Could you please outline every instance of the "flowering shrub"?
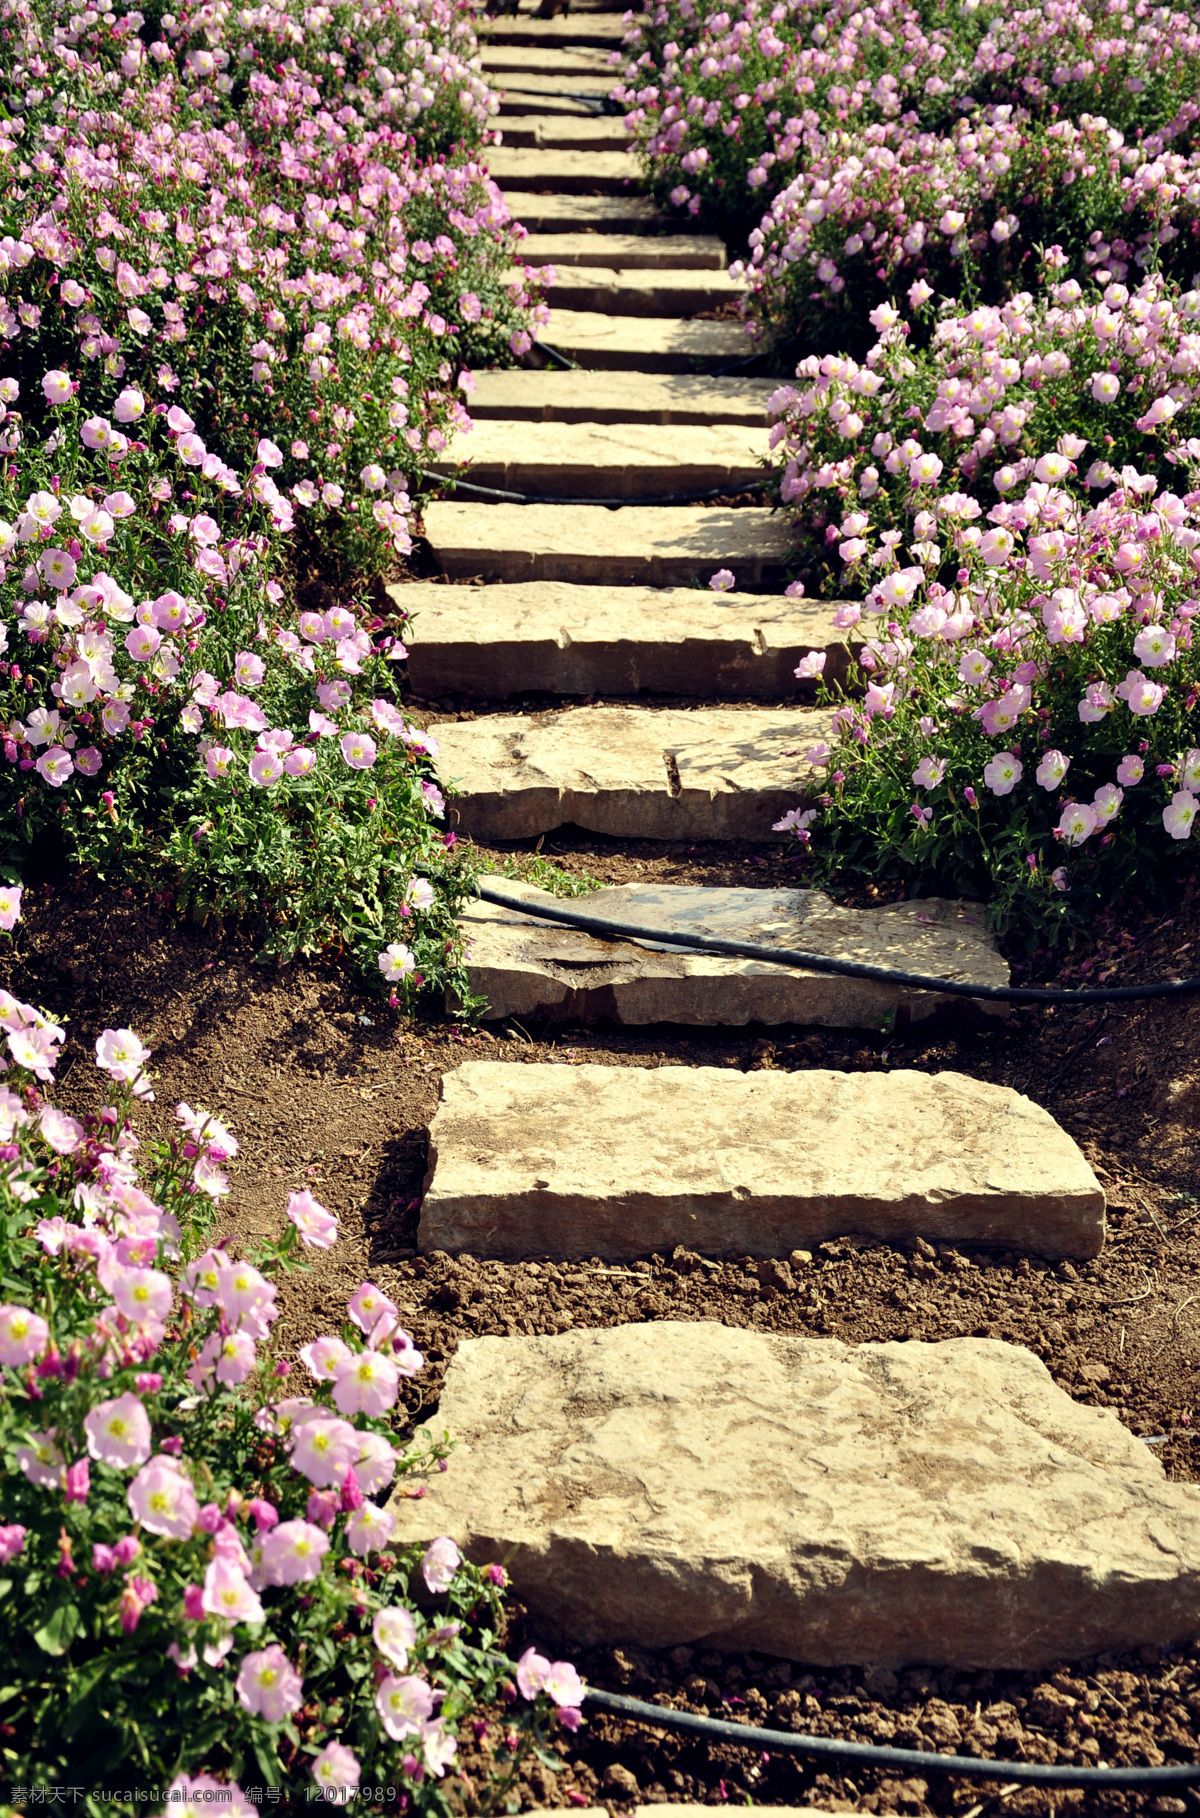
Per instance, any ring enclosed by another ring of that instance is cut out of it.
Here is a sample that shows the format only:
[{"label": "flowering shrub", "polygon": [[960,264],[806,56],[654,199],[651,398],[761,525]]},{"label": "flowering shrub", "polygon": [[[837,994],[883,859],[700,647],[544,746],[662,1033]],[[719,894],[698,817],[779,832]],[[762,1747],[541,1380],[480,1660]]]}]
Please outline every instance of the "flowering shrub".
[{"label": "flowering shrub", "polygon": [[[820,847],[824,864],[840,857],[878,869],[901,863],[991,899],[990,913],[999,927],[1018,920],[1046,931],[1137,879],[1152,888],[1169,843],[1188,840],[1200,807],[1200,750],[1193,744],[1200,678],[1192,625],[1200,606],[1200,491],[1160,492],[1155,477],[1127,468],[1109,498],[1091,507],[1052,478],[1064,463],[1052,455],[1022,497],[992,508],[990,529],[932,490],[906,566],[895,543],[887,543],[863,602],[838,608],[837,622],[864,637],[865,698],[843,701],[835,715],[836,743],[808,754],[831,773],[818,803],[778,824]],[[921,532],[935,529],[958,568],[953,589],[932,578],[942,556]],[[823,652],[804,658],[797,674],[821,676]]]},{"label": "flowering shrub", "polygon": [[[350,605],[296,614],[272,572],[290,511],[271,478],[279,451],[266,440],[244,478],[204,445],[179,407],[139,414],[143,439],[114,442],[107,424],[81,416],[64,373],[44,380],[57,423],[49,444],[22,443],[23,467],[0,477],[0,811],[8,876],[16,878],[30,846],[57,845],[72,862],[169,891],[195,915],[246,916],[259,931],[264,951],[284,958],[331,944],[347,946],[390,985],[444,981],[458,961],[452,914],[459,886],[448,867],[443,798],[430,768],[437,741],[407,723],[396,705],[395,663],[405,650],[378,618]],[[0,389],[15,402],[15,380]]]},{"label": "flowering shrub", "polygon": [[[206,1241],[212,1206],[230,1190],[224,1168],[238,1146],[229,1130],[202,1110],[179,1104],[177,1135],[140,1145],[129,1120],[132,1100],[151,1096],[144,1047],[130,1030],[105,1030],[95,1056],[116,1104],[77,1118],[47,1100],[64,1030],[7,994],[0,995],[8,1064],[0,1092],[0,1225],[5,1301],[0,1307],[0,1480],[2,1491],[0,1630],[7,1658],[3,1707],[7,1774],[15,1781],[127,1787],[130,1770],[181,1799],[232,1783],[222,1810],[250,1813],[239,1779],[348,1798],[363,1778],[397,1787],[408,1809],[446,1811],[439,1784],[455,1758],[462,1720],[502,1693],[514,1701],[510,1759],[543,1731],[553,1711],[573,1729],[583,1688],[573,1668],[527,1652],[510,1686],[490,1649],[499,1617],[502,1568],[473,1569],[445,1537],[422,1551],[391,1546],[396,1519],[384,1500],[398,1475],[401,1495],[423,1494],[405,1481],[440,1459],[397,1449],[389,1423],[402,1381],[424,1365],[387,1295],[364,1281],[350,1298],[345,1323],[302,1347],[307,1392],[295,1393],[273,1338],[279,1275],[297,1266],[298,1245],[330,1249],[338,1223],[307,1191],[290,1195],[286,1236],[247,1255]],[[19,913],[9,892],[0,920]]]},{"label": "flowering shrub", "polygon": [[48,367],[69,373],[86,415],[107,419],[116,446],[140,412],[159,403],[182,408],[233,464],[246,468],[263,436],[279,447],[277,481],[299,516],[298,531],[323,562],[336,555],[346,571],[368,572],[409,547],[407,480],[469,420],[461,397],[473,387],[464,361],[529,343],[530,278],[503,282],[521,232],[470,146],[495,103],[464,53],[473,45],[467,20],[440,0],[409,8],[393,0],[355,16],[349,7],[310,7],[299,23],[271,4],[217,19],[211,6],[161,20],[162,37],[135,12],[109,25],[99,15],[20,12],[13,117],[0,120],[0,170],[8,187],[10,229],[0,243],[0,329],[27,397]]},{"label": "flowering shrub", "polygon": [[[1200,371],[1200,292],[1179,293],[1153,274],[1133,290],[1115,280],[1085,294],[1076,280],[1050,281],[1036,296],[1022,291],[1001,306],[980,306],[964,315],[944,304],[925,351],[912,351],[895,308],[881,304],[870,318],[880,337],[862,364],[844,355],[810,356],[797,367],[798,385],[780,387],[769,402],[779,420],[772,433],[779,496],[794,514],[807,581],[819,576],[826,591],[859,593],[904,544],[936,573],[944,538],[971,523],[1043,528],[1038,515],[1046,500],[1105,489],[1131,462],[1166,484],[1182,463],[1200,458],[1197,376]],[[917,282],[909,293],[919,315],[929,313],[929,286]],[[1051,270],[1066,263],[1057,249],[1050,249]]]}]

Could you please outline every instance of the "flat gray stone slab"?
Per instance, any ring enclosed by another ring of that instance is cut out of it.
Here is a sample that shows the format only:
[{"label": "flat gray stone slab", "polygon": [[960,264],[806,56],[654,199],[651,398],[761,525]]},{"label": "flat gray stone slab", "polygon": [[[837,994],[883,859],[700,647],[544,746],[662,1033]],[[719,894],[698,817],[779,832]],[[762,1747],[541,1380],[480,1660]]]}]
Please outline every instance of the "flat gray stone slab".
[{"label": "flat gray stone slab", "polygon": [[432,469],[448,477],[460,476],[481,486],[566,499],[637,499],[718,490],[732,492],[760,484],[769,446],[769,429],[736,425],[691,427],[687,438],[665,438],[660,427],[646,423],[516,422],[481,420],[469,434],[455,434],[446,450],[429,461]]},{"label": "flat gray stone slab", "polygon": [[[471,989],[488,1000],[487,1020],[510,1016],[593,1022],[605,1017],[624,1025],[675,1023],[689,1025],[802,1024],[879,1030],[897,1017],[908,1027],[939,1013],[965,1011],[970,1000],[733,957],[708,956],[654,943],[596,936],[476,900],[458,918],[468,942],[467,963]],[[976,984],[1007,985],[1010,976],[977,906],[932,898],[871,910],[842,909],[818,891],[734,889],[663,885],[629,885],[602,889],[568,905],[531,885],[496,879],[506,894],[534,905],[575,909],[611,920],[801,950]],[[1003,1019],[1008,1006],[978,1001],[978,1011]]]},{"label": "flat gray stone slab", "polygon": [[725,244],[714,236],[668,235],[664,236],[576,234],[532,234],[521,244],[522,259],[528,264],[553,264],[556,269],[579,266],[617,270],[658,269],[720,271],[726,267]]},{"label": "flat gray stone slab", "polygon": [[[490,174],[505,192],[543,189],[597,195],[618,193],[641,178],[641,167],[632,153],[509,148],[502,146],[488,150],[486,161]],[[577,81],[586,86],[586,78],[563,78],[563,84]],[[537,79],[522,78],[524,91]],[[521,216],[521,205],[510,203],[514,213]]]},{"label": "flat gray stone slab", "polygon": [[524,193],[519,198],[515,213],[531,232],[588,231],[651,233],[668,232],[678,227],[677,218],[659,210],[650,198],[637,195],[615,197],[600,196]]},{"label": "flat gray stone slab", "polygon": [[764,508],[623,506],[616,515],[604,506],[485,504],[442,501],[424,507],[424,532],[444,572],[452,579],[478,575],[501,581],[544,579],[666,586],[707,581],[718,568],[726,567],[735,575],[735,585],[748,590],[784,573],[791,548],[786,521]]},{"label": "flat gray stone slab", "polygon": [[760,1650],[809,1663],[1031,1670],[1098,1652],[1192,1640],[1200,1627],[1200,1488],[1167,1480],[1159,1461],[1110,1411],[1073,1403],[1029,1350],[986,1339],[848,1346],[832,1340],[787,1338],[701,1322],[658,1322],[548,1336],[465,1340],[450,1364],[430,1438],[450,1430],[457,1442],[422,1500],[395,1498],[399,1547],[449,1533],[476,1563],[504,1561],[519,1600],[576,1646],[633,1642],[657,1649],[680,1644]]},{"label": "flat gray stone slab", "polygon": [[[555,307],[586,312],[642,316],[685,316],[722,307],[748,294],[744,280],[732,278],[727,271],[647,269],[609,270],[601,267],[565,266],[556,272],[556,281],[549,293]],[[753,352],[752,346],[743,339],[742,353]],[[597,163],[616,154],[594,154]],[[518,202],[513,212],[522,213]]]},{"label": "flat gray stone slab", "polygon": [[637,1067],[472,1061],[446,1074],[432,1128],[418,1247],[513,1260],[536,1257],[630,1259],[682,1245],[703,1255],[782,1256],[852,1232],[895,1244],[919,1236],[947,1243],[985,1244],[1058,1258],[1096,1256],[1105,1234],[1105,1196],[1079,1148],[1044,1109],[1012,1090],[950,1072],[733,1071],[715,1067]]},{"label": "flat gray stone slab", "polygon": [[585,115],[561,114],[548,115],[533,114],[506,119],[503,129],[503,144],[513,148],[526,147],[621,151],[629,148],[630,136],[620,116],[600,116],[586,111]]},{"label": "flat gray stone slab", "polygon": [[493,715],[438,727],[442,773],[461,790],[448,811],[462,830],[480,839],[517,839],[571,824],[620,837],[664,839],[771,838],[771,825],[800,801],[813,773],[803,754],[816,740],[829,736],[833,717],[825,710],[714,707],[695,710],[589,707],[532,715]]},{"label": "flat gray stone slab", "polygon": [[553,307],[541,338],[586,368],[605,370],[646,370],[689,374],[701,369],[722,368],[746,359],[754,351],[741,324],[733,321],[694,321],[569,310]]},{"label": "flat gray stone slab", "polygon": [[628,29],[620,12],[599,12],[581,15],[573,8],[570,16],[545,21],[526,17],[498,17],[481,23],[481,35],[485,33],[488,44],[519,44],[539,47],[556,44],[575,46],[592,44],[609,48],[619,48]]},{"label": "flat gray stone slab", "polygon": [[563,694],[635,694],[645,691],[717,697],[780,699],[796,694],[795,668],[801,656],[814,647],[827,651],[826,674],[844,678],[848,668],[847,636],[833,625],[834,602],[792,600],[782,596],[687,589],[615,588],[548,581],[479,586],[437,582],[410,583],[388,590],[396,605],[415,616],[406,637],[409,681],[419,696],[458,691],[494,700],[531,690]]},{"label": "flat gray stone slab", "polygon": [[612,423],[681,424],[708,426],[738,424],[756,427],[766,424],[766,402],[777,385],[773,379],[717,378],[686,374],[621,374],[547,367],[490,370],[475,373],[477,387],[470,400],[470,414],[474,420]]}]

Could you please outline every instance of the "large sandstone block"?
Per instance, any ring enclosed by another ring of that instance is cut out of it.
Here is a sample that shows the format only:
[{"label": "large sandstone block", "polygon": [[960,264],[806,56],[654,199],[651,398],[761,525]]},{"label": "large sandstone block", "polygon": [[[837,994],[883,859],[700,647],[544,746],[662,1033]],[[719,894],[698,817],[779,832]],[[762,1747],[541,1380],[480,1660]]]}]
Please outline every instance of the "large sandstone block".
[{"label": "large sandstone block", "polygon": [[[560,114],[529,114],[505,120],[503,126],[503,144],[514,148],[527,147],[617,151],[629,148],[629,135],[622,118],[593,114],[586,110],[582,115]],[[521,249],[535,262],[553,257],[550,253],[529,254],[527,241]]]},{"label": "large sandstone block", "polygon": [[831,732],[831,712],[817,709],[709,708],[695,710],[592,707],[530,715],[494,715],[438,727],[442,773],[460,789],[449,811],[461,829],[479,838],[515,839],[571,824],[621,837],[669,839],[770,838],[772,827],[801,798],[812,773],[803,753]]},{"label": "large sandstone block", "polygon": [[486,40],[492,44],[516,44],[540,47],[560,44],[565,46],[594,45],[612,49],[619,48],[628,29],[620,12],[599,12],[581,15],[577,8],[572,8],[571,15],[549,20],[514,16],[496,17],[486,22]]},{"label": "large sandstone block", "polygon": [[466,434],[454,434],[447,449],[430,460],[430,466],[443,477],[542,498],[631,500],[723,490],[731,494],[760,484],[770,442],[767,427],[696,425],[685,438],[664,437],[659,426],[647,423],[511,422],[481,420]]},{"label": "large sandstone block", "polygon": [[[710,956],[646,942],[596,936],[478,900],[458,918],[468,942],[468,974],[472,992],[488,999],[487,1020],[510,1016],[593,1022],[605,1017],[629,1026],[663,1022],[695,1025],[800,1024],[881,1029],[894,1017],[907,1027],[948,1011],[1004,1018],[1008,1006],[730,957]],[[708,888],[649,884],[607,888],[567,905],[533,886],[497,879],[507,894],[534,905],[569,908],[617,921],[813,952],[978,984],[1007,985],[1010,974],[976,906],[928,898],[866,911],[841,908],[818,891]]]},{"label": "large sandstone block", "polygon": [[409,682],[420,696],[458,690],[494,700],[531,690],[563,694],[633,694],[649,691],[718,698],[786,698],[797,693],[795,670],[801,656],[813,646],[827,651],[826,676],[845,680],[850,662],[846,635],[833,625],[834,603],[766,595],[689,589],[611,588],[556,581],[532,581],[482,587],[450,583],[409,583],[389,590],[397,606],[414,615],[407,637]]},{"label": "large sandstone block", "polygon": [[[585,368],[617,370],[688,373],[722,367],[747,357],[753,350],[741,323],[726,321],[691,321],[686,319],[614,315],[610,313],[553,308],[541,338]],[[523,219],[530,220],[529,210],[522,208]]]},{"label": "large sandstone block", "polygon": [[[579,265],[558,267],[555,284],[548,294],[557,308],[580,311],[655,317],[686,316],[719,308],[747,294],[747,284],[723,270],[677,270],[646,268],[619,270]],[[579,157],[582,162],[602,163],[618,154],[525,153],[514,151],[511,157]],[[747,341],[743,353],[754,351]],[[524,213],[517,204],[513,212]],[[508,282],[515,274],[505,274]]]},{"label": "large sandstone block", "polygon": [[1099,1652],[1192,1639],[1200,1630],[1200,1488],[1167,1481],[1160,1464],[1111,1412],[1074,1404],[1029,1351],[990,1340],[848,1346],[836,1341],[768,1336],[709,1323],[660,1322],[545,1337],[465,1340],[450,1365],[431,1438],[450,1430],[458,1442],[423,1500],[395,1500],[398,1545],[450,1534],[476,1563],[504,1560],[516,1594],[540,1623],[577,1646],[625,1642],[760,1650],[813,1664],[947,1665],[964,1669],[1034,1669]]},{"label": "large sandstone block", "polygon": [[[530,265],[581,266],[628,270],[640,267],[680,270],[723,270],[727,263],[724,243],[713,235],[673,235],[645,236],[580,232],[560,234],[530,234],[521,244],[522,261]],[[561,132],[573,141],[580,123],[569,121],[548,129],[552,144]],[[520,143],[507,128],[505,138]],[[599,133],[589,135],[598,148]]]},{"label": "large sandstone block", "polygon": [[607,49],[577,44],[562,46],[526,43],[521,45],[486,44],[481,50],[481,67],[485,72],[532,73],[548,76],[560,75],[594,75],[606,86],[611,86],[614,78]]},{"label": "large sandstone block", "polygon": [[776,387],[771,379],[722,378],[668,373],[618,373],[602,371],[570,371],[548,367],[483,371],[476,375],[477,387],[470,401],[470,414],[477,423],[486,419],[574,422],[763,426],[767,421],[766,401]]},{"label": "large sandstone block", "polygon": [[792,550],[787,522],[764,507],[646,506],[523,505],[442,501],[424,507],[424,531],[443,571],[452,579],[476,576],[502,581],[549,580],[666,586],[706,581],[720,567],[734,572],[736,588],[751,589],[784,573]]},{"label": "large sandstone block", "polygon": [[[639,162],[631,152],[607,152],[508,148],[501,146],[487,152],[488,171],[505,192],[521,190],[551,190],[597,195],[618,193],[641,178]],[[509,87],[536,93],[543,85],[560,87],[568,93],[591,92],[598,84],[589,77],[577,76],[542,78],[535,76],[521,77]],[[521,214],[520,208],[510,201],[514,213]]]},{"label": "large sandstone block", "polygon": [[[651,198],[634,194],[620,197],[529,193],[519,197],[519,219],[532,232],[569,232],[593,230],[599,232],[670,232],[679,225],[671,214],[662,212]],[[559,107],[576,105],[564,100]],[[514,96],[511,106],[519,103]]]},{"label": "large sandstone block", "polygon": [[1094,1257],[1104,1239],[1105,1196],[1077,1145],[1043,1109],[1014,1091],[953,1073],[851,1074],[827,1070],[739,1072],[709,1067],[647,1068],[469,1061],[445,1076],[431,1136],[418,1246],[499,1258],[634,1258],[683,1246],[703,1254],[777,1256],[852,1232],[895,1243],[912,1238],[989,1245],[1057,1257]]}]

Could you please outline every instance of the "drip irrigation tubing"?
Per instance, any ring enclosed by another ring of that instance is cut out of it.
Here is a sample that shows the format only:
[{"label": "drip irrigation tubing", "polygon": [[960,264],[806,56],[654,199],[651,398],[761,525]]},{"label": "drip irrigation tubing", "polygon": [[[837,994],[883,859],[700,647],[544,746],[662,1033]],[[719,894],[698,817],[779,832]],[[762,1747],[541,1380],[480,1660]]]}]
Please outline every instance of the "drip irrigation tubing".
[{"label": "drip irrigation tubing", "polygon": [[1185,995],[1200,991],[1200,976],[1121,986],[1083,987],[1075,989],[989,985],[870,964],[820,953],[648,926],[514,898],[477,879],[474,888],[483,900],[500,907],[596,935],[600,938],[655,942],[714,956],[750,959],[781,966],[865,980],[964,998],[1022,1004],[1082,1004],[1118,1002]]},{"label": "drip irrigation tubing", "polygon": [[761,492],[764,484],[753,481],[742,484],[731,481],[726,485],[702,491],[657,495],[610,497],[551,495],[533,495],[485,486],[450,475],[441,475],[428,470],[418,470],[418,477],[441,486],[449,486],[502,502],[525,505],[598,506],[613,509],[634,506],[667,506],[701,502],[733,496],[747,492]]}]

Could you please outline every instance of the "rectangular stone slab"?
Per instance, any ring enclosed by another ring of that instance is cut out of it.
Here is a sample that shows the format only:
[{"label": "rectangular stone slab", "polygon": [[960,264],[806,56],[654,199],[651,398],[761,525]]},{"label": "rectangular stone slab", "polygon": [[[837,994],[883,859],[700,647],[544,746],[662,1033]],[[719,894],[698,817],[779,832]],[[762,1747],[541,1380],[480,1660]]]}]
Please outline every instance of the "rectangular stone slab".
[{"label": "rectangular stone slab", "polygon": [[[727,271],[706,271],[651,269],[609,270],[601,267],[565,266],[557,271],[556,280],[548,294],[556,307],[586,312],[652,316],[686,316],[717,309],[747,294],[745,281],[733,278]],[[595,154],[595,162],[616,154]],[[518,201],[511,206],[518,215],[522,212]],[[747,354],[754,351],[747,341],[743,350]],[[505,281],[511,281],[512,274],[505,274]]]},{"label": "rectangular stone slab", "polygon": [[[595,1022],[604,1016],[627,1026],[668,1022],[688,1025],[801,1024],[881,1030],[894,1019],[906,1028],[945,1012],[1005,1018],[1008,1006],[738,958],[708,955],[648,942],[589,934],[480,900],[471,903],[458,918],[468,942],[467,964],[471,990],[488,1001],[485,1020],[531,1016],[545,1020]],[[568,904],[516,879],[495,879],[506,894],[534,906],[571,909],[612,920],[770,946],[780,946],[976,984],[1007,985],[1010,975],[976,905],[927,898],[865,911],[840,908],[821,892],[639,884],[605,888]]]},{"label": "rectangular stone slab", "polygon": [[649,197],[634,195],[617,197],[577,195],[524,193],[519,196],[516,212],[524,225],[532,232],[571,232],[589,230],[619,232],[669,232],[678,227],[677,218],[661,211]]},{"label": "rectangular stone slab", "polygon": [[772,379],[715,378],[689,374],[619,374],[591,371],[566,372],[557,367],[486,370],[476,373],[476,389],[469,399],[470,416],[477,422],[486,419],[604,423],[638,423],[703,425],[740,424],[757,427],[766,423],[766,402],[777,386]]},{"label": "rectangular stone slab", "polygon": [[741,323],[729,321],[691,321],[683,319],[630,316],[553,308],[540,338],[572,358],[581,366],[593,369],[651,371],[686,374],[713,368],[723,368],[745,360],[753,351]]},{"label": "rectangular stone slab", "polygon": [[503,144],[510,147],[529,147],[620,151],[628,149],[630,136],[621,117],[607,115],[598,116],[585,109],[585,115],[562,114],[550,115],[533,114],[505,120],[503,127]]},{"label": "rectangular stone slab", "polygon": [[583,95],[600,100],[607,100],[614,85],[613,71],[579,74],[548,75],[534,71],[528,74],[517,74],[497,80],[490,85],[500,92],[502,103],[510,97],[525,96],[540,100],[560,94]]},{"label": "rectangular stone slab", "polygon": [[[489,172],[505,192],[542,189],[597,195],[619,193],[629,185],[639,182],[641,173],[638,161],[631,152],[604,152],[507,148],[503,146],[488,151],[486,161]],[[554,78],[566,85],[577,82],[586,89],[588,78]],[[519,217],[521,206],[510,198],[510,206]],[[522,86],[527,89],[537,78],[522,78]]]},{"label": "rectangular stone slab", "polygon": [[1113,1411],[1073,1403],[1029,1350],[986,1339],[848,1346],[834,1340],[784,1337],[701,1322],[663,1321],[539,1337],[465,1339],[450,1364],[429,1438],[457,1442],[422,1499],[395,1497],[396,1547],[451,1535],[476,1564],[504,1561],[516,1596],[565,1646],[630,1643],[760,1650],[815,1665],[865,1664],[1027,1671],[1101,1652],[1192,1640],[1200,1627],[1200,1488],[1174,1481]]},{"label": "rectangular stone slab", "polygon": [[575,44],[560,47],[527,43],[519,46],[483,45],[480,55],[482,69],[488,73],[556,75],[595,75],[610,87],[617,75],[609,59],[609,51],[600,47],[589,47]]},{"label": "rectangular stone slab", "polygon": [[481,587],[433,582],[408,583],[388,590],[395,605],[414,616],[406,637],[409,681],[419,696],[459,691],[493,699],[532,690],[563,694],[635,694],[646,691],[719,697],[780,699],[797,693],[795,669],[801,656],[814,646],[827,651],[826,675],[844,678],[848,669],[847,636],[833,625],[834,603],[756,594],[689,589],[616,588],[537,581]]},{"label": "rectangular stone slab", "polygon": [[1105,1233],[1105,1196],[1077,1145],[1041,1107],[1012,1090],[949,1072],[734,1071],[710,1067],[565,1066],[478,1061],[445,1074],[432,1129],[418,1246],[513,1260],[539,1257],[629,1259],[682,1246],[705,1255],[782,1256],[852,1232],[895,1244],[918,1236],[939,1242],[985,1244],[1058,1258],[1098,1255]]},{"label": "rectangular stone slab", "polygon": [[441,501],[424,507],[424,533],[443,571],[452,578],[476,576],[505,581],[544,579],[663,586],[707,581],[719,567],[733,571],[736,586],[746,590],[785,573],[791,546],[786,521],[764,508],[622,506],[615,513],[605,506],[488,504]]},{"label": "rectangular stone slab", "polygon": [[506,129],[509,121],[531,116],[557,115],[564,118],[587,119],[599,118],[596,107],[587,100],[572,98],[566,94],[525,94],[515,92],[510,94],[502,93],[499,97],[499,113]]},{"label": "rectangular stone slab", "polygon": [[574,233],[566,234],[530,234],[521,244],[521,257],[526,264],[550,263],[557,268],[580,266],[622,269],[724,270],[727,261],[724,244],[713,236],[612,234]]},{"label": "rectangular stone slab", "polygon": [[481,36],[485,33],[487,44],[518,44],[538,47],[560,44],[566,46],[595,45],[611,49],[619,48],[628,29],[619,12],[598,12],[590,15],[579,15],[573,7],[571,16],[545,20],[526,17],[497,17],[480,24]]},{"label": "rectangular stone slab", "polygon": [[695,425],[684,438],[665,437],[660,426],[645,423],[509,422],[482,419],[469,434],[454,434],[446,450],[430,459],[429,466],[443,476],[460,477],[481,486],[552,498],[631,500],[718,490],[732,493],[760,483],[769,445],[768,427]]},{"label": "rectangular stone slab", "polygon": [[825,709],[707,708],[696,710],[589,707],[529,715],[498,714],[438,727],[441,773],[461,790],[447,810],[459,829],[481,839],[519,839],[571,824],[620,837],[666,839],[771,838],[772,825],[801,800],[812,773],[803,753],[816,741],[829,736],[833,716]]}]

